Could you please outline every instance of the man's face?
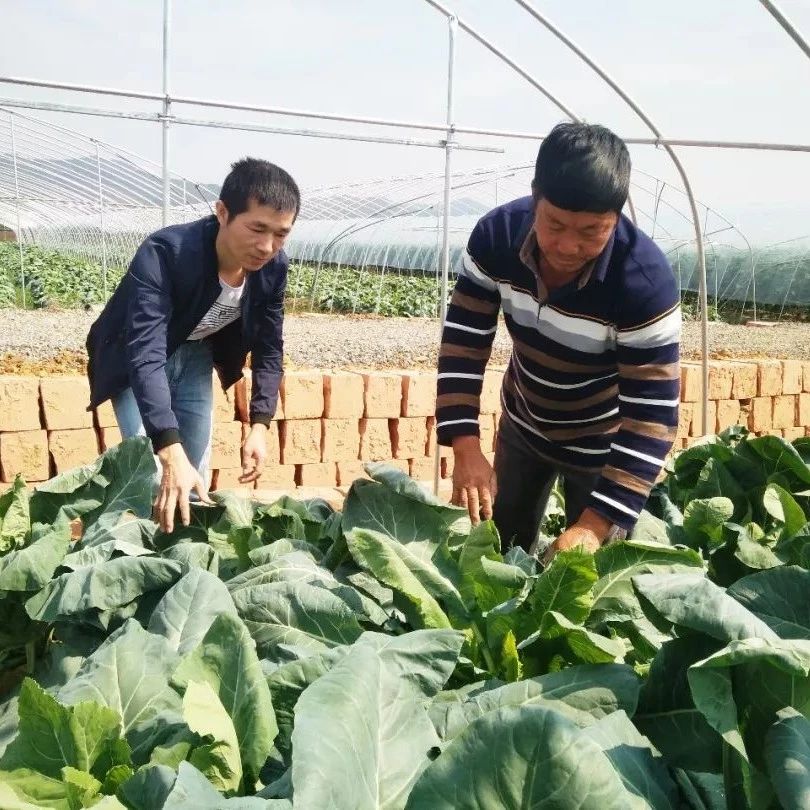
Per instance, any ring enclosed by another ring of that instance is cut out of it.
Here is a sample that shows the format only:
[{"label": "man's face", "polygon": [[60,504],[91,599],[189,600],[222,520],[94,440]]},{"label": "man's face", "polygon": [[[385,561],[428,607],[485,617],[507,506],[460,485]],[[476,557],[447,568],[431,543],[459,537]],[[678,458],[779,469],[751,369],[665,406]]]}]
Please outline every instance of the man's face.
[{"label": "man's face", "polygon": [[535,215],[534,230],[540,248],[544,257],[553,270],[561,274],[577,274],[585,264],[600,255],[605,247],[618,220],[618,215],[614,212],[601,213],[575,212],[556,207],[546,200],[542,198],[536,206]]},{"label": "man's face", "polygon": [[295,220],[295,214],[291,211],[280,211],[272,207],[258,204],[255,200],[250,199],[246,210],[228,221],[228,211],[221,201],[216,202],[216,213],[220,226],[219,236],[229,255],[247,271],[257,271],[274,257],[283,247]]}]

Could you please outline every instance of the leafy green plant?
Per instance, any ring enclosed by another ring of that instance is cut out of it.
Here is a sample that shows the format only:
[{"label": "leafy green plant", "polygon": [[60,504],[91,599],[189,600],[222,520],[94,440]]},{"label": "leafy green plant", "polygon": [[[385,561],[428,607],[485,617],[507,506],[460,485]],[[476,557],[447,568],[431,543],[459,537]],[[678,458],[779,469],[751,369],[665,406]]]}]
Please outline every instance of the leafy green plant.
[{"label": "leafy green plant", "polygon": [[442,503],[392,467],[368,465],[369,478],[353,483],[341,513],[319,499],[260,504],[225,493],[214,494],[214,505],[193,505],[191,523],[167,536],[150,519],[155,463],[146,439],[128,440],[87,466],[63,474],[29,493],[20,479],[0,499],[0,610],[6,620],[0,642],[7,693],[0,709],[0,806],[11,808],[264,808],[524,808],[802,808],[810,787],[805,755],[810,743],[810,533],[806,519],[810,486],[806,441],[755,440],[736,430],[679,455],[629,540],[608,545],[592,556],[578,549],[557,555],[545,569],[518,548],[503,551],[491,522],[472,527],[464,510]]}]

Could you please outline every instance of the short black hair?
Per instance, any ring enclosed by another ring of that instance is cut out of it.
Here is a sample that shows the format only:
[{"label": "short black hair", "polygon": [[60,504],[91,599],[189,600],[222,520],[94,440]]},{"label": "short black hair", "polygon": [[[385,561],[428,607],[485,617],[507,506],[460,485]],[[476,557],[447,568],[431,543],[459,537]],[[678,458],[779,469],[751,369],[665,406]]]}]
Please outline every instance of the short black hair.
[{"label": "short black hair", "polygon": [[544,198],[555,206],[569,211],[598,213],[615,212],[620,213],[628,197],[631,167],[629,152],[625,142],[604,126],[575,122],[565,122],[556,125],[541,144],[536,161],[532,190],[536,202]]},{"label": "short black hair", "polygon": [[279,166],[264,160],[247,157],[233,163],[230,171],[222,185],[219,198],[228,210],[228,221],[247,210],[251,198],[261,205],[269,206],[279,211],[286,212],[292,211],[297,218],[300,207],[300,190],[291,175]]}]

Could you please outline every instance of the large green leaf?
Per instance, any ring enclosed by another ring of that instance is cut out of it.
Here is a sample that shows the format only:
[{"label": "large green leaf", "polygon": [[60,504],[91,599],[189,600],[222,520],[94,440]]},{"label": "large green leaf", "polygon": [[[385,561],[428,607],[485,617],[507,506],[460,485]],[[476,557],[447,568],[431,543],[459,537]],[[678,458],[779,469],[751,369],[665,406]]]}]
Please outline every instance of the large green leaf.
[{"label": "large green leaf", "polygon": [[599,745],[562,714],[545,706],[505,707],[487,714],[472,723],[423,773],[408,799],[407,810],[522,810],[529,807],[547,807],[562,810],[623,810],[634,807],[633,799],[610,760]]},{"label": "large green leaf", "polygon": [[116,557],[127,557],[148,556],[153,554],[151,549],[121,539],[111,539],[101,543],[84,547],[80,550],[71,552],[62,560],[60,567],[69,570],[74,571],[87,566],[95,566]]},{"label": "large green leaf", "polygon": [[[227,586],[231,594],[248,587],[277,582],[304,582],[325,588],[340,598],[362,619],[381,625],[388,619],[387,615],[377,604],[350,585],[339,581],[333,573],[317,563],[311,555],[305,551],[293,550],[261,565],[250,569],[228,581]],[[274,545],[285,542],[277,541]]]},{"label": "large green leaf", "polygon": [[295,724],[292,737],[293,747],[292,778],[296,805],[309,808],[350,807],[363,810],[403,808],[411,788],[428,762],[428,751],[440,742],[426,711],[430,699],[440,690],[454,669],[463,639],[460,633],[446,630],[423,630],[392,638],[367,632],[343,658],[302,693],[295,708]]},{"label": "large green leaf", "polygon": [[630,666],[616,664],[572,666],[564,670],[475,692],[462,701],[434,700],[428,711],[441,738],[447,742],[456,737],[474,720],[483,715],[504,707],[536,704],[549,704],[568,716],[579,725],[589,725],[615,711],[623,710],[632,715],[636,708],[641,682]]},{"label": "large green leaf", "polygon": [[182,569],[178,563],[156,557],[142,556],[115,558],[94,566],[89,566],[63,574],[52,581],[26,602],[26,609],[32,619],[47,622],[83,613],[91,609],[110,610],[126,605],[150,591],[165,591],[181,577]]},{"label": "large green leaf", "polygon": [[810,805],[810,721],[792,708],[779,712],[779,720],[768,730],[766,742],[766,755],[768,770],[781,805],[786,810],[803,810]]},{"label": "large green leaf", "polygon": [[665,573],[685,572],[691,569],[703,569],[704,565],[701,555],[692,549],[671,547],[657,543],[635,540],[608,544],[597,551],[594,557],[599,578],[593,587],[593,604],[588,621],[589,626],[595,628],[607,622],[621,622],[642,618],[644,614],[632,585],[632,577],[648,573]]},{"label": "large green leaf", "polygon": [[40,810],[47,807],[53,810],[72,810],[67,793],[67,786],[62,779],[49,777],[29,768],[18,768],[11,771],[0,771],[0,806],[5,810]]},{"label": "large green leaf", "polygon": [[656,810],[677,810],[681,807],[678,789],[670,774],[666,764],[647,739],[640,734],[624,711],[620,710],[608,715],[586,729],[584,734],[597,743],[615,768],[632,800],[628,807],[637,807],[641,810],[652,808]]},{"label": "large green leaf", "polygon": [[451,623],[437,600],[442,600],[448,609],[457,615],[464,615],[466,611],[461,595],[453,583],[434,563],[432,558],[423,556],[425,545],[399,542],[383,532],[359,528],[346,532],[345,536],[350,551],[357,564],[374,574],[379,580],[396,591],[403,599],[403,610],[414,628],[447,628]]},{"label": "large green leaf", "polygon": [[68,766],[103,779],[112,766],[128,763],[130,749],[120,737],[120,717],[111,709],[93,702],[84,702],[71,706],[63,706],[30,679],[25,679],[20,692],[19,709],[20,724],[18,735],[8,747],[0,762],[0,768],[7,771],[25,767],[53,779],[61,779],[63,767]]},{"label": "large green leaf", "polygon": [[573,623],[582,623],[588,615],[592,602],[592,588],[598,577],[593,554],[575,549],[558,553],[547,568],[538,576],[529,599],[534,621],[541,634],[545,634],[552,621],[552,613],[560,614]]},{"label": "large green leaf", "polygon": [[776,638],[776,633],[766,624],[726,593],[724,589],[716,585],[701,574],[678,573],[674,574],[647,574],[633,577],[632,582],[637,592],[668,622],[709,636],[723,642],[744,638],[757,637],[765,639]]},{"label": "large green leaf", "polygon": [[782,487],[772,483],[766,487],[763,497],[763,506],[768,513],[782,528],[782,536],[789,537],[795,535],[806,523],[807,519],[802,509],[790,493]]},{"label": "large green leaf", "polygon": [[167,710],[181,711],[181,699],[168,683],[177,661],[176,655],[166,639],[146,631],[134,620],[130,620],[117,630],[84,662],[75,676],[57,692],[59,702],[74,704],[83,701],[95,701],[111,708],[120,715],[124,732],[128,735],[140,724],[150,723],[156,715]]},{"label": "large green leaf", "polygon": [[67,471],[37,486],[30,499],[30,514],[32,522],[51,523],[56,520],[61,509],[69,519],[84,515],[98,508],[104,502],[104,492],[109,483],[108,479],[100,474],[104,457],[100,457],[90,464]]},{"label": "large green leaf", "polygon": [[317,652],[339,645],[350,644],[360,637],[362,630],[355,613],[339,596],[322,587],[300,581],[296,582],[273,582],[236,590],[232,596],[238,612],[256,643],[261,656],[283,657],[279,648],[283,645],[291,645]]},{"label": "large green leaf", "polygon": [[783,639],[810,639],[810,572],[800,568],[786,566],[756,573],[739,580],[728,589],[728,594],[735,599],[774,630]]},{"label": "large green leaf", "polygon": [[239,790],[242,778],[242,766],[240,756],[239,743],[234,725],[217,695],[209,684],[189,681],[183,699],[183,716],[190,730],[201,736],[206,742],[193,751],[189,760],[220,792],[232,795]]},{"label": "large green leaf", "polygon": [[350,647],[340,646],[300,659],[280,665],[267,675],[266,679],[270,690],[279,731],[275,745],[286,760],[291,752],[291,739],[294,723],[294,710],[298,700],[303,691],[327,672],[345,656]]},{"label": "large green leaf", "polygon": [[369,530],[381,533],[400,542],[420,547],[411,549],[413,553],[424,558],[430,558],[441,542],[453,529],[469,529],[469,519],[465,510],[446,504],[426,492],[404,474],[382,465],[369,465],[370,473],[377,479],[372,481],[360,479],[354,482],[344,504],[342,525],[344,533],[359,529]]},{"label": "large green leaf", "polygon": [[179,654],[183,655],[195,648],[203,638],[217,616],[224,613],[237,614],[236,608],[226,586],[215,576],[199,568],[193,568],[178,581],[164,596],[152,613],[148,627],[149,631],[165,637]]},{"label": "large green leaf", "polygon": [[[696,704],[708,721],[743,758],[759,768],[763,768],[763,748],[766,732],[775,721],[780,710],[789,706],[810,717],[810,640],[767,639],[753,637],[730,642],[726,647],[693,665],[688,674],[691,690]],[[740,722],[745,719],[744,728]]]},{"label": "large green leaf", "polygon": [[0,591],[37,591],[48,583],[67,552],[71,541],[71,529],[67,518],[61,518],[52,525],[36,524],[32,530],[30,543],[26,547],[11,551],[0,559]]},{"label": "large green leaf", "polygon": [[156,474],[157,470],[150,440],[144,437],[131,437],[105,452],[98,480],[105,479],[108,483],[104,490],[102,503],[83,517],[86,526],[100,521],[107,525],[116,525],[123,513],[131,513],[140,518],[147,518],[151,516],[156,484]]},{"label": "large green leaf", "polygon": [[727,497],[713,497],[712,498],[691,500],[687,505],[684,512],[683,533],[684,541],[694,548],[706,549],[710,551],[723,544],[723,525],[731,519],[734,513],[734,503]]},{"label": "large green leaf", "polygon": [[21,476],[17,475],[10,489],[0,496],[0,554],[4,553],[22,545],[31,527],[29,500],[29,495],[24,481]]},{"label": "large green leaf", "polygon": [[239,619],[229,614],[221,614],[212,624],[199,646],[180,665],[174,675],[174,682],[183,689],[191,680],[207,683],[214,691],[232,720],[239,743],[246,783],[251,790],[259,778],[259,773],[272,748],[278,730],[276,723],[269,688],[265,680],[253,642],[246,628]]},{"label": "large green leaf", "polygon": [[650,671],[640,694],[638,709],[633,719],[640,731],[651,740],[673,766],[695,771],[720,773],[722,767],[721,737],[708,723],[700,709],[696,707],[688,681],[688,667],[718,650],[718,643],[706,637],[691,637],[671,640],[664,644],[653,660]]}]

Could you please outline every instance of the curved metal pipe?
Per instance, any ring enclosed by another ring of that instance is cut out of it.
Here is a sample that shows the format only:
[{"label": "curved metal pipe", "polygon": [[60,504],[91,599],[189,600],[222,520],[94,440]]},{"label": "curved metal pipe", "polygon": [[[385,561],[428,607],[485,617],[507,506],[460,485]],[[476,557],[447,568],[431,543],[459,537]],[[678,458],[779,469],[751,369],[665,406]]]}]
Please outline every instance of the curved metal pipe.
[{"label": "curved metal pipe", "polygon": [[810,59],[810,45],[798,30],[781,11],[772,0],[760,0],[760,2],[766,9],[771,14],[805,54]]}]

